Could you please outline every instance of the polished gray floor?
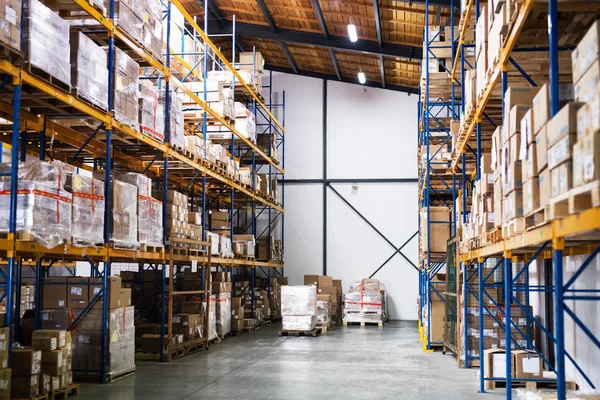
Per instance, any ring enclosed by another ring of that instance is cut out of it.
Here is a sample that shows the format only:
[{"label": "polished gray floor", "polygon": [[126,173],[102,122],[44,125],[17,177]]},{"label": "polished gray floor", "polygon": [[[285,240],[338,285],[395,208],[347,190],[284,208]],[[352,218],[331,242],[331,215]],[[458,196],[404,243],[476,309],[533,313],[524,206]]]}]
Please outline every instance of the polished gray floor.
[{"label": "polished gray floor", "polygon": [[231,338],[211,347],[209,351],[188,356],[171,363],[138,362],[136,374],[107,385],[83,385],[79,398],[120,400],[139,399],[304,399],[445,399],[504,398],[504,391],[500,390],[493,394],[477,395],[478,381],[476,369],[458,370],[455,357],[439,353],[423,353],[418,338],[416,324],[407,322],[390,322],[384,328],[351,326],[346,328],[339,327],[320,337],[278,337],[276,324],[239,337]]}]

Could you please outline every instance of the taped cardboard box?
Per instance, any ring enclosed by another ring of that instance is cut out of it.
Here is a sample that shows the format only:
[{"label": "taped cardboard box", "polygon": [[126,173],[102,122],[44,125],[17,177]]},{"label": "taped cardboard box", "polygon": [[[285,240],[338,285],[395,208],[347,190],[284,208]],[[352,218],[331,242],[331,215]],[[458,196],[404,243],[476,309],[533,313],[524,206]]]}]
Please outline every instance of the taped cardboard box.
[{"label": "taped cardboard box", "polygon": [[561,194],[566,192],[573,187],[572,182],[573,173],[572,166],[572,161],[566,161],[558,166],[551,170],[551,197],[556,197]]},{"label": "taped cardboard box", "polygon": [[600,56],[599,38],[600,34],[600,23],[596,20],[592,25],[588,31],[580,41],[576,48],[571,54],[572,60],[572,65],[573,81],[578,82],[588,69]]},{"label": "taped cardboard box", "polygon": [[21,47],[21,20],[22,0],[5,0],[4,6],[0,8],[0,41],[17,51],[20,51]]},{"label": "taped cardboard box", "polygon": [[576,187],[600,179],[600,131],[580,137],[573,150],[573,186]]},{"label": "taped cardboard box", "polygon": [[548,147],[550,148],[562,138],[570,134],[576,135],[577,131],[577,112],[584,104],[580,102],[571,102],[564,107],[548,122],[546,131]]}]

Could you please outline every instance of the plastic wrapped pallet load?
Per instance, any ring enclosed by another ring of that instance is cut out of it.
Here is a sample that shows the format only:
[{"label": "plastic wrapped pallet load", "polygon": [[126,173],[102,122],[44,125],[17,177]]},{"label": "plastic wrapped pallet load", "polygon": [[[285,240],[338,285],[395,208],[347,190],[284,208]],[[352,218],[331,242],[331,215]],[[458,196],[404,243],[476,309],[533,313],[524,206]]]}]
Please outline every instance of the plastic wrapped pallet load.
[{"label": "plastic wrapped pallet load", "polygon": [[380,281],[373,279],[362,279],[351,284],[349,290],[345,295],[344,302],[344,322],[384,322],[386,318],[385,299],[385,287]]},{"label": "plastic wrapped pallet load", "polygon": [[71,239],[74,246],[101,246],[103,242],[105,201],[104,194],[104,182],[93,178],[71,173],[67,175],[65,189],[72,194],[72,222]]},{"label": "plastic wrapped pallet load", "polygon": [[80,31],[72,31],[70,39],[71,45],[71,83],[73,88],[77,89],[78,96],[83,98],[104,110],[108,109],[108,92],[109,94],[108,81],[107,54],[100,46],[96,45],[93,41]]},{"label": "plastic wrapped pallet load", "polygon": [[281,293],[282,330],[290,331],[310,331],[315,328],[317,319],[317,297],[316,286],[311,285],[307,286],[281,286]]},{"label": "plastic wrapped pallet load", "polygon": [[[221,338],[225,336],[230,332],[231,324],[231,293],[220,293],[215,295],[214,296],[214,301],[213,305],[216,318],[216,322],[215,326],[216,330],[216,334]],[[213,297],[211,295],[211,300]]]},{"label": "plastic wrapped pallet load", "polygon": [[[17,232],[31,235],[34,239],[45,247],[52,248],[70,239],[72,222],[72,195],[65,190],[66,174],[62,167],[63,163],[50,163],[39,161],[33,161],[19,164],[18,173],[18,181],[16,227]],[[0,232],[5,233],[9,232],[9,211],[11,182],[10,175],[0,178]],[[11,164],[0,164],[0,173],[10,173]]]}]

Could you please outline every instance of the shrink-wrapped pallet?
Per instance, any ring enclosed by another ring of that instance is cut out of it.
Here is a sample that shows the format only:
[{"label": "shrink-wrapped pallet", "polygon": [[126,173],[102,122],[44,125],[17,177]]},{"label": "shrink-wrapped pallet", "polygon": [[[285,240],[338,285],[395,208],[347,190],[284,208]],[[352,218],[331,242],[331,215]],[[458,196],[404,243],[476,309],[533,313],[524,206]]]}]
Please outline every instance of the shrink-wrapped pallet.
[{"label": "shrink-wrapped pallet", "polygon": [[87,177],[77,174],[68,174],[65,189],[72,194],[72,228],[71,233],[72,243],[77,246],[98,246],[103,243],[105,199],[104,194],[104,183],[91,177]]},{"label": "shrink-wrapped pallet", "polygon": [[71,84],[73,88],[77,90],[78,96],[85,99],[95,105],[104,110],[108,109],[108,93],[109,95],[108,80],[107,54],[101,47],[97,45],[83,33],[79,31],[71,31]]},{"label": "shrink-wrapped pallet", "polygon": [[[183,150],[185,148],[184,121],[182,102],[180,97],[171,92],[169,99],[170,112],[169,117],[169,143],[171,147]],[[166,105],[166,95],[165,91],[162,91],[159,96],[158,103],[162,110],[164,110]],[[165,117],[161,118],[157,118],[157,130],[160,132],[165,132]]]},{"label": "shrink-wrapped pallet", "polygon": [[361,279],[363,280],[353,282],[344,297],[344,322],[382,322],[386,319],[385,296],[385,286],[377,280],[373,279]]},{"label": "shrink-wrapped pallet", "polygon": [[[16,232],[32,235],[34,239],[47,248],[54,247],[70,239],[72,214],[71,208],[72,198],[71,194],[64,189],[67,175],[61,164],[37,161],[18,164],[18,180],[16,226]],[[0,180],[0,232],[5,233],[9,231],[10,204],[11,185],[10,176],[3,176]],[[0,164],[0,173],[10,173],[11,164]]]},{"label": "shrink-wrapped pallet", "polygon": [[115,116],[118,121],[131,127],[137,131],[139,128],[139,99],[139,64],[135,61],[119,48],[115,48],[115,69],[114,110]]},{"label": "shrink-wrapped pallet", "polygon": [[[143,37],[144,22],[143,17],[144,5],[145,1],[142,2],[138,0],[114,0],[114,6],[115,14],[114,19],[116,27],[117,26],[137,42],[143,42]],[[106,9],[110,9],[110,0],[105,0],[105,5]]]},{"label": "shrink-wrapped pallet", "polygon": [[148,246],[162,246],[163,242],[163,209],[162,202],[156,199],[152,195],[152,180],[148,177],[144,175],[136,173],[129,173],[115,172],[114,177],[120,181],[128,183],[137,187],[137,237],[140,244],[144,244]]},{"label": "shrink-wrapped pallet", "polygon": [[161,143],[164,143],[164,131],[158,128],[164,126],[164,111],[163,106],[158,104],[158,92],[157,87],[147,80],[141,80],[139,86],[139,97],[138,101],[139,105],[139,120],[140,128],[144,134]]},{"label": "shrink-wrapped pallet", "polygon": [[330,322],[331,318],[331,297],[328,295],[322,297],[328,297],[328,299],[319,299],[320,295],[319,294],[317,302],[317,315],[316,313],[317,320],[317,324],[322,325],[326,325]]},{"label": "shrink-wrapped pallet", "polygon": [[317,308],[316,304],[317,302],[316,286],[311,285],[307,286],[282,286],[281,291],[281,310],[283,316],[315,316]]},{"label": "shrink-wrapped pallet", "polygon": [[215,327],[217,335],[222,338],[230,332],[231,324],[231,293],[220,293],[210,297],[213,298],[214,296],[214,302],[210,305],[214,308],[215,316]]},{"label": "shrink-wrapped pallet", "polygon": [[39,69],[66,85],[71,85],[71,74],[69,32],[69,23],[61,18],[53,11],[37,0],[25,0],[24,5],[24,15],[23,46],[27,63],[31,66]]},{"label": "shrink-wrapped pallet", "polygon": [[142,44],[150,53],[153,57],[161,61],[162,61],[162,52],[163,12],[161,2],[158,0],[145,0],[142,9],[143,28],[142,39]]},{"label": "shrink-wrapped pallet", "polygon": [[310,331],[316,328],[317,318],[315,315],[284,315],[282,318],[282,329],[289,331]]}]

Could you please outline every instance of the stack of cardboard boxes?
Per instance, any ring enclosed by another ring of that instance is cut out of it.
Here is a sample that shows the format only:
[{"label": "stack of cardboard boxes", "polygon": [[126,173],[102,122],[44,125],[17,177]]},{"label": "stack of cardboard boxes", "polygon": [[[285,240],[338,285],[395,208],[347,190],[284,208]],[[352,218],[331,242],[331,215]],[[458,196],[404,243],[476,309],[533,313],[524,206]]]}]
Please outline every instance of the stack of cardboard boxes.
[{"label": "stack of cardboard boxes", "polygon": [[277,240],[272,236],[268,235],[259,237],[256,242],[256,259],[262,261],[283,262],[283,253],[282,249],[281,240]]},{"label": "stack of cardboard boxes", "polygon": [[42,351],[28,347],[26,348],[16,348],[12,350],[11,378],[10,391],[11,393],[10,398],[33,398],[38,396],[40,391],[40,376],[42,369]]},{"label": "stack of cardboard boxes", "polygon": [[421,226],[422,228],[420,232],[420,242],[421,254],[426,254],[428,250],[428,236],[427,229],[428,221],[430,221],[429,226],[429,252],[434,253],[446,253],[447,249],[447,242],[450,237],[450,209],[447,207],[440,206],[442,207],[429,207],[429,220],[426,207],[420,210]]},{"label": "stack of cardboard boxes", "polygon": [[224,337],[229,334],[232,320],[232,312],[231,299],[232,287],[229,272],[212,272],[212,294],[214,297],[214,304],[216,320],[216,332],[219,337]]},{"label": "stack of cardboard boxes", "polygon": [[244,325],[245,311],[245,304],[242,298],[238,297],[232,297],[232,316],[231,314],[232,321],[232,332],[236,333],[239,332],[243,332]]},{"label": "stack of cardboard boxes", "polygon": [[[189,243],[178,242],[172,239],[186,239],[190,237],[190,231],[188,223],[189,219],[188,212],[188,197],[180,192],[173,190],[167,190],[167,226],[167,235],[171,243],[171,247],[184,250],[188,248]],[[162,191],[153,191],[154,197],[162,196]]]},{"label": "stack of cardboard boxes", "polygon": [[72,366],[72,339],[71,332],[60,330],[37,330],[33,332],[32,345],[33,349],[41,352],[41,373],[39,379],[39,393],[40,395],[66,388],[73,383]]},{"label": "stack of cardboard boxes", "polygon": [[[510,369],[512,378],[521,379],[536,379],[543,378],[543,359],[533,351],[521,350],[515,350],[511,352],[511,364]],[[484,363],[484,378],[506,378],[506,351],[499,349],[488,349],[484,351],[483,361]],[[494,381],[486,381],[486,389],[494,389],[495,385]]]},{"label": "stack of cardboard boxes", "polygon": [[253,258],[255,254],[255,240],[254,235],[248,235],[242,234],[244,235],[234,235],[233,240],[233,251],[235,255],[242,257],[249,258]]},{"label": "stack of cardboard boxes", "polygon": [[271,278],[270,289],[270,304],[271,308],[270,312],[271,316],[271,320],[277,320],[281,319],[281,287],[288,284],[288,277],[277,277],[275,278]]},{"label": "stack of cardboard boxes", "polygon": [[10,0],[5,3],[5,7],[0,10],[0,19],[5,22],[4,28],[0,30],[0,41],[16,51],[21,51],[21,32],[22,0]]},{"label": "stack of cardboard boxes", "polygon": [[304,285],[313,285],[317,287],[317,294],[322,295],[331,295],[331,321],[339,321],[342,315],[342,281],[334,279],[330,276],[310,275],[304,275]]}]

